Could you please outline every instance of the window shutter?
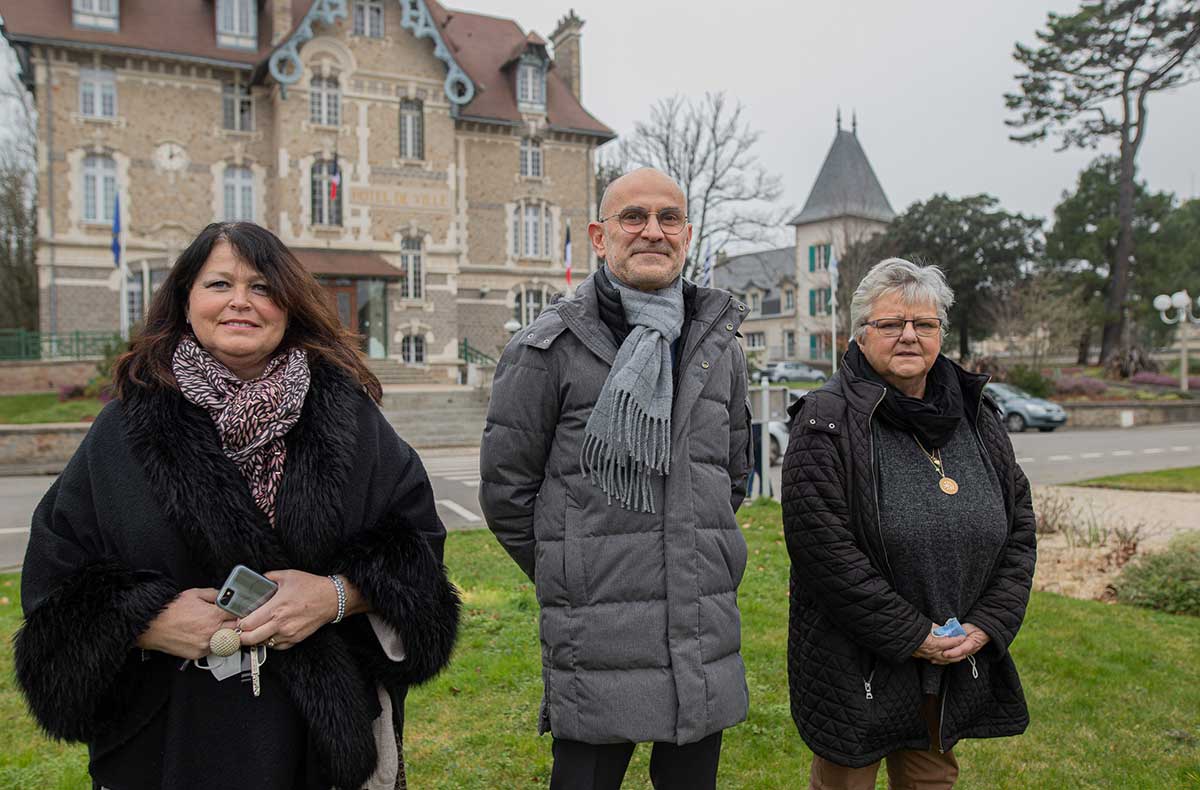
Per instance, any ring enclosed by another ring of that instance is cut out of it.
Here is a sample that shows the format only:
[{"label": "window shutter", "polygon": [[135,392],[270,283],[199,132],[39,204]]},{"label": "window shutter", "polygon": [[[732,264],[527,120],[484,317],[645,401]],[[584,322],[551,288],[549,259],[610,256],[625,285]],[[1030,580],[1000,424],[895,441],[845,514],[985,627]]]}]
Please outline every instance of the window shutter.
[{"label": "window shutter", "polygon": [[815,245],[809,245],[809,269],[810,273],[815,271],[815,256],[816,250]]},{"label": "window shutter", "polygon": [[816,316],[816,294],[815,290],[811,289],[809,291],[809,316]]},{"label": "window shutter", "polygon": [[809,354],[810,358],[817,358],[817,339],[816,335],[810,335],[810,345]]}]

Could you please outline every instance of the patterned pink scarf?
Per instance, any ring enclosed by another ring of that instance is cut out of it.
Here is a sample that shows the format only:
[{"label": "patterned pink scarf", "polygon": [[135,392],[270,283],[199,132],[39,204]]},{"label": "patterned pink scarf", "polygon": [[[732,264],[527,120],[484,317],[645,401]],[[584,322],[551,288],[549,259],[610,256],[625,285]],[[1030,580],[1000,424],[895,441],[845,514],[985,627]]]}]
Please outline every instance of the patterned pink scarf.
[{"label": "patterned pink scarf", "polygon": [[299,419],[311,378],[306,354],[301,348],[273,358],[261,376],[249,381],[241,380],[198,344],[192,336],[185,336],[178,345],[173,357],[173,371],[184,397],[190,402],[205,409],[215,424],[225,453],[236,465],[246,480],[257,505],[274,525],[276,495],[282,479],[286,454],[284,437]]}]

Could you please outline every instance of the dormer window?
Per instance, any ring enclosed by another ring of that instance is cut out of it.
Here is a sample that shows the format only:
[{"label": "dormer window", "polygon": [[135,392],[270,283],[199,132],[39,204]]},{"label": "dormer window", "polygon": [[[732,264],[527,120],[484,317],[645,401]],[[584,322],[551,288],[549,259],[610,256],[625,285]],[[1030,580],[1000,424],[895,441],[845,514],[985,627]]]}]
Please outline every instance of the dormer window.
[{"label": "dormer window", "polygon": [[217,46],[246,49],[257,49],[257,7],[256,0],[217,0]]},{"label": "dormer window", "polygon": [[518,102],[522,110],[544,110],[545,106],[546,78],[544,62],[538,58],[530,56],[524,56],[518,65],[517,83]]},{"label": "dormer window", "polygon": [[77,27],[114,31],[119,29],[119,11],[118,0],[73,0],[73,24]]}]

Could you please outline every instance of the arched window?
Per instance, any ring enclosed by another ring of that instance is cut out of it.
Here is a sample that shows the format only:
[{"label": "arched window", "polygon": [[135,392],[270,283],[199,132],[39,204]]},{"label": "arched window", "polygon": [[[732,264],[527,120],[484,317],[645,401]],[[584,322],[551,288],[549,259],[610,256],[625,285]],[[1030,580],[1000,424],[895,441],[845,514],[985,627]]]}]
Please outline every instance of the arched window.
[{"label": "arched window", "polygon": [[423,159],[423,109],[421,100],[404,99],[400,103],[400,157],[410,159]]},{"label": "arched window", "polygon": [[223,181],[224,193],[224,221],[255,221],[253,177],[251,169],[247,167],[230,166],[226,168]]},{"label": "arched window", "polygon": [[401,345],[402,359],[406,364],[423,364],[425,360],[425,338],[421,335],[413,334],[403,336]]},{"label": "arched window", "polygon": [[340,88],[336,77],[320,77],[314,76],[310,83],[310,120],[313,124],[336,126],[340,124]]},{"label": "arched window", "polygon": [[524,327],[530,325],[550,301],[552,294],[550,287],[546,285],[520,285],[516,287],[514,306],[514,319]]},{"label": "arched window", "polygon": [[83,220],[90,222],[112,222],[116,192],[116,169],[114,160],[110,157],[99,155],[86,156],[83,165],[83,185],[84,189],[83,212]]},{"label": "arched window", "polygon": [[543,174],[543,161],[541,145],[540,141],[534,138],[527,137],[521,139],[520,154],[520,176],[541,178]]},{"label": "arched window", "polygon": [[402,240],[401,264],[402,278],[399,285],[400,299],[421,299],[423,295],[422,268],[422,248],[420,239],[412,238],[406,238]]},{"label": "arched window", "polygon": [[334,160],[318,160],[312,165],[311,190],[312,223],[320,225],[342,225],[341,172]]}]

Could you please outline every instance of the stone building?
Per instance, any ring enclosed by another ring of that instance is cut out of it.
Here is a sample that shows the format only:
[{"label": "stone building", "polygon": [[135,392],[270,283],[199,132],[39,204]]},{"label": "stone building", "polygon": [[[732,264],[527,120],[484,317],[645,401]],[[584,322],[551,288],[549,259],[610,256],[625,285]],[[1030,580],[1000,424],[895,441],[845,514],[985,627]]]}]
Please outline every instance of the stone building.
[{"label": "stone building", "polygon": [[[795,246],[733,256],[714,266],[714,282],[720,287],[731,289],[750,304],[754,313],[742,324],[741,332],[747,351],[771,361],[782,360],[830,361],[832,353],[830,260],[842,257],[847,247],[885,230],[895,214],[858,139],[857,121],[854,117],[850,130],[843,129],[839,110],[835,138],[802,210],[788,223],[795,228]],[[838,338],[838,346],[843,348],[847,338]]]},{"label": "stone building", "polygon": [[114,330],[121,322],[121,276],[111,253],[113,217],[118,198],[129,322],[136,323],[182,247],[208,222],[231,219],[253,220],[275,231],[325,286],[345,325],[363,335],[366,354],[455,373],[463,341],[493,356],[508,338],[503,325],[514,318],[524,324],[565,284],[564,239],[572,229],[576,280],[594,267],[584,228],[594,212],[594,149],[615,135],[580,104],[582,21],[571,11],[547,40],[507,19],[447,9],[430,0],[0,0],[3,34],[18,53],[25,85],[34,93],[39,114],[39,275],[41,331]]}]

